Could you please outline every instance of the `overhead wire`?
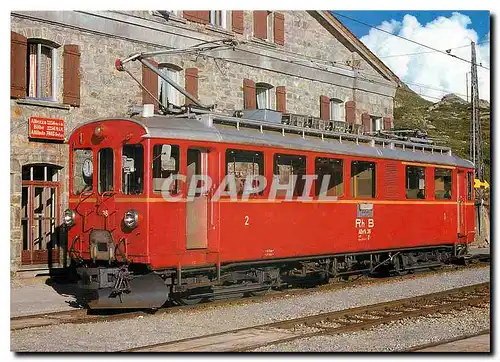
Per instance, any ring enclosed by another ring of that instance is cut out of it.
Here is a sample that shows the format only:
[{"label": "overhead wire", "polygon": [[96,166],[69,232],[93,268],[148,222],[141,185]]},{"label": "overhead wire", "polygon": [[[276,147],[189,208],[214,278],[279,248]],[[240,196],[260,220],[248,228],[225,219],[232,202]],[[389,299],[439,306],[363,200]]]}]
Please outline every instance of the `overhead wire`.
[{"label": "overhead wire", "polygon": [[[457,56],[453,54],[446,52],[416,41],[399,35],[364,22],[346,15],[344,15],[334,11],[331,11],[331,13],[350,20],[363,25],[380,31],[396,37],[401,39],[418,45],[432,50],[439,53],[443,54],[468,63],[472,65],[472,62],[463,58]],[[483,66],[480,64],[476,64],[477,66],[485,69],[490,70],[488,67]]]},{"label": "overhead wire", "polygon": [[[378,58],[390,58],[395,57],[410,56],[424,54],[434,53],[437,51],[431,50],[430,51],[420,52],[411,53],[403,54],[390,55],[384,56],[378,56]],[[449,48],[443,51],[458,49],[468,47],[470,47],[470,44],[466,44],[468,45],[464,45],[456,47]],[[491,42],[488,40],[477,43],[476,45],[478,45]]]},{"label": "overhead wire", "polygon": [[[321,63],[311,59],[316,59],[311,57],[303,56],[310,59],[301,59],[296,56],[290,58],[294,58],[297,60],[289,59],[288,60],[280,59],[295,64],[307,65],[303,63],[313,64],[323,70],[330,71],[328,67],[334,65],[329,61],[321,60]],[[176,55],[180,55],[184,52],[187,53],[192,52],[194,49],[199,50],[198,56],[202,53],[208,53],[215,50],[221,50],[216,47],[203,49],[196,49],[196,47],[210,43],[220,42],[220,40],[215,41],[204,42],[183,50],[183,51],[172,49],[172,53],[179,53]],[[427,85],[403,81],[405,83],[445,93],[452,93],[463,96],[465,95],[444,89],[438,89]],[[216,61],[216,59],[227,61],[236,61],[244,58],[239,58],[225,57],[213,55],[207,55],[214,60],[216,66],[221,73],[223,73],[219,65]],[[359,76],[360,73],[372,75],[361,71],[356,72],[359,78],[372,82],[377,82],[380,80]],[[433,96],[412,90],[414,92],[424,97],[440,100],[441,98]],[[255,53],[251,51],[239,49],[241,51]],[[460,48],[465,46],[461,46],[455,48]],[[347,69],[352,67],[346,66]],[[382,78],[377,76],[376,78]]]},{"label": "overhead wire", "polygon": [[450,94],[448,93],[452,93],[459,96],[467,97],[467,95],[455,92],[447,89],[441,88],[437,88],[431,87],[427,85],[413,82],[405,81],[403,80],[404,83],[417,86],[419,87],[428,89],[445,93]]}]

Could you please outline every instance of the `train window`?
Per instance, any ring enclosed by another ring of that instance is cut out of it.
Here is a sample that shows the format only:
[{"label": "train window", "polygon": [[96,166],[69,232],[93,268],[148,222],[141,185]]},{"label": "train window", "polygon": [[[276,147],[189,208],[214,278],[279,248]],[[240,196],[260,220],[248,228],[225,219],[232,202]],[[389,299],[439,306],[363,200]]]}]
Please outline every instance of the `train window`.
[{"label": "train window", "polygon": [[[264,157],[262,152],[243,150],[228,149],[226,152],[226,174],[235,176],[237,194],[239,195],[243,194],[245,183],[247,176],[251,176],[264,175]],[[260,195],[264,194],[262,190],[259,194]],[[255,182],[259,182],[256,179]]]},{"label": "train window", "polygon": [[110,148],[104,148],[98,151],[98,166],[99,164],[98,173],[99,182],[98,185],[98,192],[101,193],[108,191],[113,191],[113,169],[114,165],[113,158],[113,150]]},{"label": "train window", "polygon": [[451,199],[452,191],[452,172],[450,169],[436,168],[434,177],[435,185],[435,199]]},{"label": "train window", "polygon": [[124,145],[122,151],[122,190],[123,194],[131,195],[140,194],[143,192],[143,173],[144,153],[143,146],[139,144],[135,144],[131,145]]},{"label": "train window", "polygon": [[85,191],[90,191],[93,187],[93,151],[89,149],[75,149],[73,152],[73,194],[78,195]]},{"label": "train window", "polygon": [[473,192],[472,193],[473,187],[474,178],[472,172],[468,172],[467,175],[467,200],[472,200],[472,196]]},{"label": "train window", "polygon": [[[202,176],[202,161],[203,163],[202,153],[199,149],[195,149],[189,148],[187,152],[187,161],[186,184],[188,188],[188,197],[198,197],[203,196],[199,190],[192,195],[189,195],[189,192],[191,185],[192,178],[196,176]],[[196,189],[200,189],[203,185],[203,181],[199,179],[197,180]]]},{"label": "train window", "polygon": [[351,187],[352,197],[357,198],[375,198],[376,192],[376,166],[374,162],[358,161],[351,161]]},{"label": "train window", "polygon": [[[277,178],[280,185],[286,185],[290,183],[290,176],[295,175],[297,176],[293,194],[295,196],[301,196],[305,185],[305,180],[301,177],[306,174],[306,157],[302,156],[281,154],[274,154],[274,172],[275,178]],[[277,190],[276,196],[286,196],[286,190]]]},{"label": "train window", "polygon": [[406,195],[407,199],[425,199],[425,168],[423,167],[410,166],[406,166]]},{"label": "train window", "polygon": [[315,163],[315,170],[317,177],[315,190],[318,197],[321,193],[327,196],[343,196],[344,192],[343,175],[343,160],[339,159],[323,158],[316,158]]},{"label": "train window", "polygon": [[[175,175],[179,174],[180,158],[179,146],[164,144],[158,144],[153,147],[153,188],[153,192],[157,193],[161,192],[166,180],[167,180]],[[169,194],[176,194],[180,192],[180,184],[179,180],[175,179],[170,184],[168,190]]]}]

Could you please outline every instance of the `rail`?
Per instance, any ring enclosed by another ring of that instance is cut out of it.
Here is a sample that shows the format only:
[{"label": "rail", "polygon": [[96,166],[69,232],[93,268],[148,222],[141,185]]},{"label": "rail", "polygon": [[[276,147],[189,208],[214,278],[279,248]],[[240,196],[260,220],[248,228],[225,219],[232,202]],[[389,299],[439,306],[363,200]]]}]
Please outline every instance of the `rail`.
[{"label": "rail", "polygon": [[226,351],[237,352],[248,351],[267,346],[320,335],[329,335],[363,330],[390,322],[408,318],[424,316],[439,313],[447,313],[451,311],[464,309],[472,306],[479,307],[489,306],[490,296],[490,283],[488,282],[415,297],[369,305],[338,311],[320,314],[225,332],[134,348],[125,351],[130,352],[179,352],[183,351],[198,352],[221,352]]}]

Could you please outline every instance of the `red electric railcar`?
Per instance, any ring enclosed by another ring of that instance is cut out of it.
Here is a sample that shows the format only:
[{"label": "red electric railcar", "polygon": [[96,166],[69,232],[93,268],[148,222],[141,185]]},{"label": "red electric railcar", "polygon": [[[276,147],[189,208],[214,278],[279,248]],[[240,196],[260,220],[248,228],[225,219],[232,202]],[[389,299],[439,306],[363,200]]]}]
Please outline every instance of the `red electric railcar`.
[{"label": "red electric railcar", "polygon": [[[64,221],[68,228],[68,249],[85,286],[91,293],[89,306],[95,308],[159,307],[167,301],[194,303],[204,299],[256,293],[289,284],[320,283],[332,277],[384,269],[400,273],[418,268],[440,265],[464,254],[474,235],[473,164],[452,154],[449,149],[432,145],[298,127],[207,113],[170,116],[101,119],[89,122],[75,129],[70,138],[70,208],[64,212]],[[258,183],[262,190],[249,195],[245,194],[249,176],[265,177],[268,184]],[[227,174],[236,180],[236,199],[221,192]],[[211,186],[204,190],[200,185],[209,185],[195,175],[204,175],[211,179]],[[188,197],[191,185],[195,197]]]}]

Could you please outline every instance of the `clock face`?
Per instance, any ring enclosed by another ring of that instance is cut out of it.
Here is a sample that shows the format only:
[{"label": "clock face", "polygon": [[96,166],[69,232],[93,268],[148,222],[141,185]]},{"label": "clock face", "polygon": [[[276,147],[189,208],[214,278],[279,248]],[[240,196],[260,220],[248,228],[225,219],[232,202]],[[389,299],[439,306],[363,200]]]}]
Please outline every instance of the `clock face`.
[{"label": "clock face", "polygon": [[91,158],[87,158],[86,160],[85,158],[82,168],[82,170],[84,177],[89,178],[92,176],[93,170],[93,165],[92,160]]}]

